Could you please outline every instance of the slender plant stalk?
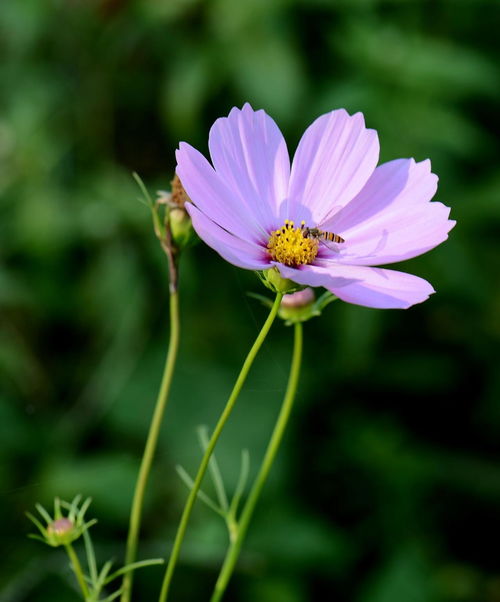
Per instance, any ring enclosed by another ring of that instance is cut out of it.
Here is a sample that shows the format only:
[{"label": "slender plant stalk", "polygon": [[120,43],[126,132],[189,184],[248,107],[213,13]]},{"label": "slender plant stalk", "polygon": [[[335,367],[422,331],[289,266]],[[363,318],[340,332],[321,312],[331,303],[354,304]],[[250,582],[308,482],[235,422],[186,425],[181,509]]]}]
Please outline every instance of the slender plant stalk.
[{"label": "slender plant stalk", "polygon": [[246,358],[224,409],[211,436],[202,459],[195,479],[184,508],[178,528],[167,567],[160,595],[159,602],[166,602],[170,586],[190,516],[211,457],[220,435],[230,415],[244,383],[255,358],[265,339],[278,312],[283,295],[278,293],[268,316],[264,324]]},{"label": "slender plant stalk", "polygon": [[[170,340],[161,384],[144,451],[135,489],[130,518],[126,550],[125,564],[133,563],[136,557],[142,510],[145,491],[158,440],[161,425],[167,402],[178,351],[180,330],[179,309],[179,299],[177,287],[170,287]],[[124,576],[121,602],[130,602],[133,577],[132,570]]]},{"label": "slender plant stalk", "polygon": [[84,600],[87,600],[89,596],[89,592],[88,587],[85,580],[83,571],[80,562],[76,553],[71,543],[64,546],[70,559],[72,566],[74,572],[81,590]]},{"label": "slender plant stalk", "polygon": [[279,415],[269,442],[261,467],[244,506],[236,528],[236,537],[232,540],[227,553],[212,596],[209,602],[219,602],[222,598],[234,569],[255,507],[274,461],[284,433],[294,402],[299,377],[302,352],[302,323],[296,323],[294,329],[294,348],[289,378],[287,388]]}]

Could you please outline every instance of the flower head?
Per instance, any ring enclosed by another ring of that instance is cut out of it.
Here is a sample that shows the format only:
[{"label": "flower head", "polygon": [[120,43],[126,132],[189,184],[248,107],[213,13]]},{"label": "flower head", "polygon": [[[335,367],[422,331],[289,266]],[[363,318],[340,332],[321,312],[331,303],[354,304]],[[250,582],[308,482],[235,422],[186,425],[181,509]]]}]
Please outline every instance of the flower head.
[{"label": "flower head", "polygon": [[213,166],[196,149],[183,142],[177,151],[177,172],[189,197],[186,206],[198,235],[226,260],[240,267],[259,271],[276,269],[282,277],[303,286],[324,287],[344,301],[370,307],[387,308],[406,308],[425,300],[435,291],[427,281],[407,273],[374,267],[401,261],[420,255],[444,241],[455,222],[448,219],[449,208],[438,202],[430,202],[437,188],[437,177],[431,173],[429,160],[417,163],[412,159],[398,159],[378,166],[379,148],[377,132],[366,128],[361,113],[350,115],[342,109],[322,115],[309,126],[299,143],[291,164],[284,138],[274,121],[263,110],[255,111],[247,103],[241,110],[233,108],[227,118],[217,119],[209,133],[209,149]]}]

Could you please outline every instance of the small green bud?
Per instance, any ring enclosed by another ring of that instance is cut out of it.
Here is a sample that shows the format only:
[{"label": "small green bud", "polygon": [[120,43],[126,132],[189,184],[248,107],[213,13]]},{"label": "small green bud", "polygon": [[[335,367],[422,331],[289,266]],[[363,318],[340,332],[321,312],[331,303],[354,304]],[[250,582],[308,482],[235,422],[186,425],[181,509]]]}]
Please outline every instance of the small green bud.
[{"label": "small green bud", "polygon": [[170,210],[168,219],[173,240],[179,248],[185,248],[188,244],[194,240],[194,232],[190,216],[185,209],[175,207]]},{"label": "small green bud", "polygon": [[[81,496],[76,496],[71,503],[63,501],[56,497],[54,503],[54,515],[52,518],[44,507],[37,503],[36,508],[46,523],[45,527],[40,520],[31,514],[27,513],[28,518],[35,524],[41,534],[30,534],[29,537],[43,542],[52,547],[57,547],[63,545],[68,545],[77,539],[91,526],[97,522],[95,519],[85,522],[85,513],[91,503],[91,498],[87,498],[80,507]],[[67,516],[62,516],[62,508],[68,511]]]},{"label": "small green bud", "polygon": [[168,207],[166,215],[166,220],[168,223],[174,245],[179,249],[185,248],[196,238],[190,217],[184,206],[190,199],[182,185],[179,178],[176,174],[171,182],[171,192],[158,191],[158,196],[157,203]]},{"label": "small green bud", "polygon": [[274,292],[284,294],[302,290],[305,287],[281,276],[277,268],[274,267],[258,273],[259,277],[265,286]]},{"label": "small green bud", "polygon": [[46,530],[47,532],[47,537],[50,541],[50,545],[54,546],[63,545],[70,543],[79,537],[79,535],[75,530],[75,525],[69,518],[61,518],[55,520],[49,524]]}]

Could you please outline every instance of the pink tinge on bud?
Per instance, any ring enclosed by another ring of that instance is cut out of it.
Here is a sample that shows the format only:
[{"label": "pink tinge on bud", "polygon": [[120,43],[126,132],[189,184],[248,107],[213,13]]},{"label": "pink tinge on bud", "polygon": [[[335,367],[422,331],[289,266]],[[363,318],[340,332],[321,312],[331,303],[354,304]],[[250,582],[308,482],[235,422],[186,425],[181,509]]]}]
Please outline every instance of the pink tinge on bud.
[{"label": "pink tinge on bud", "polygon": [[47,530],[49,534],[58,535],[63,535],[71,531],[74,527],[74,523],[70,519],[66,518],[61,518],[54,521],[49,525],[48,524]]},{"label": "pink tinge on bud", "polygon": [[314,291],[310,288],[304,288],[306,289],[297,292],[285,295],[281,302],[281,306],[289,308],[298,308],[306,306],[314,302],[315,298]]}]

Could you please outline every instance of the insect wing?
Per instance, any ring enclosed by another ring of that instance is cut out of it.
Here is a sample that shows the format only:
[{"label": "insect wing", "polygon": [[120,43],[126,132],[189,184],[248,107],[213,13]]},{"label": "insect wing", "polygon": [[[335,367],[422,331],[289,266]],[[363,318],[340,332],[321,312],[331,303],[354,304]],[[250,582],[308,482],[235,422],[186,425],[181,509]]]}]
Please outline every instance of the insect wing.
[{"label": "insect wing", "polygon": [[337,253],[341,250],[339,244],[324,238],[319,238],[319,243],[328,249]]},{"label": "insect wing", "polygon": [[319,236],[320,243],[327,247],[328,249],[337,253],[340,251],[339,245],[346,241],[342,237],[332,232],[322,231],[320,237]]}]

